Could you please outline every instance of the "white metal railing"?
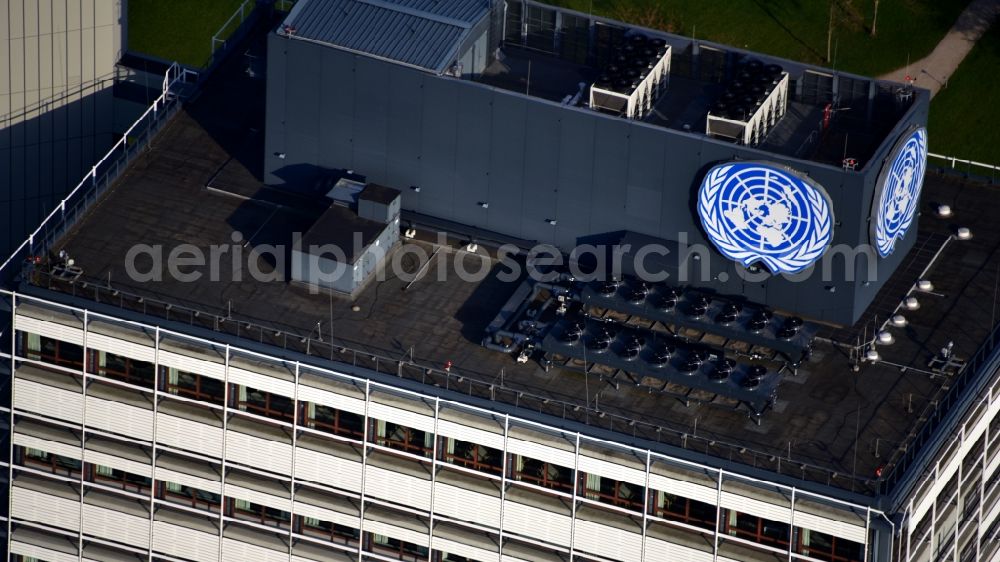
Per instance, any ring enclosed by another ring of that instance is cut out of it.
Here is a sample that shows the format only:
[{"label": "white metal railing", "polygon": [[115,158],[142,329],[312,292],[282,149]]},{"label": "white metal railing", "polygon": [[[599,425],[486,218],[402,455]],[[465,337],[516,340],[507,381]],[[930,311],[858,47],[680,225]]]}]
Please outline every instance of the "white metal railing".
[{"label": "white metal railing", "polygon": [[[241,26],[248,16],[253,10],[252,4],[253,0],[245,0],[234,12],[218,30],[211,39],[211,58],[214,59],[219,44],[224,49],[229,37]],[[236,20],[236,25],[233,31],[227,32],[231,25]]]},{"label": "white metal railing", "polygon": [[973,167],[982,168],[990,171],[992,177],[996,177],[1000,172],[1000,165],[996,165],[978,162],[970,160],[962,159],[955,157],[941,155],[932,153],[928,153],[928,158],[943,161],[948,163],[950,168],[955,169],[958,164],[967,165],[970,169]]},{"label": "white metal railing", "polygon": [[[68,203],[75,202],[76,206],[69,209],[76,210],[82,205],[86,207],[89,195],[103,185],[104,181],[99,181],[99,171],[105,163],[116,162],[115,158],[128,158],[135,147],[130,145],[134,139],[131,134],[149,119],[150,128],[157,123],[175,99],[173,88],[179,84],[187,83],[189,77],[197,77],[198,73],[173,63],[167,70],[163,79],[161,93],[138,119],[123,133],[121,137],[91,169],[69,194],[51,211],[41,223],[14,251],[0,267],[0,277],[9,273],[8,266],[25,258],[35,246],[36,241],[41,240],[47,244],[54,241],[53,233],[61,234],[62,230],[53,227],[59,222],[65,221]],[[102,180],[109,179],[106,172]]]}]

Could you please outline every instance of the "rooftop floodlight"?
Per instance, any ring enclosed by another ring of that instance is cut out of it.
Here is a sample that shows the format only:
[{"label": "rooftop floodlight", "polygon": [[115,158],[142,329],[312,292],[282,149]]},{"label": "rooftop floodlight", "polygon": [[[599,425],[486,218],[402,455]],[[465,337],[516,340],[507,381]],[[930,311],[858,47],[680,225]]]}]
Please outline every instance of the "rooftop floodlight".
[{"label": "rooftop floodlight", "polygon": [[889,345],[894,343],[894,338],[891,332],[882,330],[884,331],[879,332],[877,338],[879,344],[885,345]]},{"label": "rooftop floodlight", "polygon": [[931,281],[927,279],[920,279],[917,283],[917,289],[926,292],[933,291],[934,287]]},{"label": "rooftop floodlight", "polygon": [[479,206],[484,209],[488,209],[489,205],[489,203],[484,201],[482,201],[478,203]]},{"label": "rooftop floodlight", "polygon": [[916,310],[920,308],[920,303],[916,297],[910,296],[905,299],[903,303],[904,307],[908,310]]},{"label": "rooftop floodlight", "polygon": [[880,361],[880,355],[873,345],[868,350],[865,355],[865,359],[870,362],[874,363]]},{"label": "rooftop floodlight", "polygon": [[557,224],[557,220],[553,219],[546,219],[546,223],[552,226],[556,226]]},{"label": "rooftop floodlight", "polygon": [[957,229],[956,237],[961,240],[966,240],[970,239],[972,235],[970,229],[966,227],[961,227]]},{"label": "rooftop floodlight", "polygon": [[890,323],[895,327],[903,327],[907,326],[908,322],[904,315],[900,314],[895,314],[891,319]]},{"label": "rooftop floodlight", "polygon": [[937,207],[936,211],[938,216],[942,218],[946,218],[952,216],[952,210],[950,206],[945,204],[942,204]]}]

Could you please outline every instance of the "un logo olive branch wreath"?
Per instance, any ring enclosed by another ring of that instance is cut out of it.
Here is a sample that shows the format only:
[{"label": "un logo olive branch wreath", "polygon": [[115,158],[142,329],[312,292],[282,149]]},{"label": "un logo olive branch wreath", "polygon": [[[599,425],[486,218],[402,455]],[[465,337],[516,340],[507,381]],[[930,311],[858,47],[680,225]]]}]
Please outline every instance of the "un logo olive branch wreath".
[{"label": "un logo olive branch wreath", "polygon": [[770,253],[753,248],[736,238],[723,217],[719,202],[723,189],[732,173],[739,176],[740,170],[733,172],[734,164],[715,167],[706,176],[699,192],[698,208],[702,223],[710,239],[720,252],[728,258],[748,266],[757,261],[763,262],[772,272],[797,273],[809,267],[824,254],[832,238],[832,218],[829,203],[821,192],[800,181],[796,181],[775,169],[768,170],[771,174],[785,178],[789,184],[799,189],[805,197],[810,209],[809,225],[805,239],[793,241],[793,247],[780,253]]},{"label": "un logo olive branch wreath", "polygon": [[[909,135],[895,152],[895,156],[886,166],[880,192],[875,220],[874,242],[880,256],[884,258],[892,253],[897,242],[905,237],[916,213],[926,167],[927,151],[927,134],[925,128],[918,128]],[[889,208],[892,204],[892,199],[898,185],[904,181],[906,170],[911,171],[909,185],[905,186],[910,197],[900,219],[891,222],[889,216]]]}]

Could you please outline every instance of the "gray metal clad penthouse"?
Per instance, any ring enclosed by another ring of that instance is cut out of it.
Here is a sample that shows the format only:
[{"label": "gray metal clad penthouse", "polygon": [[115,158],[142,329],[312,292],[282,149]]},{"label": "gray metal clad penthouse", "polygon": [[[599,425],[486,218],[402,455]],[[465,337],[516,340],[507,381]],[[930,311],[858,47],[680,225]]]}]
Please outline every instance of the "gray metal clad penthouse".
[{"label": "gray metal clad penthouse", "polygon": [[[1000,337],[990,305],[997,273],[987,265],[1000,245],[996,190],[975,181],[928,173],[919,201],[905,198],[922,216],[879,264],[888,274],[858,322],[834,326],[768,307],[806,298],[817,287],[644,284],[633,277],[588,283],[562,275],[550,283],[503,282],[488,238],[562,240],[619,229],[623,242],[674,241],[661,227],[670,221],[701,232],[694,203],[701,178],[718,163],[775,162],[834,212],[833,238],[869,240],[868,218],[888,155],[927,111],[924,93],[524,2],[301,2],[287,19],[262,27],[234,52],[270,50],[267,82],[240,57],[229,58],[191,99],[183,70],[170,75],[156,110],[155,140],[126,161],[108,160],[0,269],[0,387],[4,451],[0,524],[13,559],[205,561],[650,562],[854,562],[1000,561]],[[421,250],[444,277],[351,277],[349,287],[316,293],[295,279],[263,281],[247,271],[279,269],[251,251],[291,243],[295,231],[329,242],[362,218],[371,229],[345,263],[385,250],[385,262]],[[418,66],[388,58],[407,32],[384,38],[382,55],[304,37],[305,12],[340,5],[334,19],[379,8],[382,17],[470,23],[453,53]],[[125,262],[136,244],[206,251],[233,240],[213,280],[135,279]],[[817,301],[850,317],[839,297],[856,289],[840,284]],[[617,57],[638,52],[645,70],[631,74]],[[808,138],[829,104],[827,133]],[[493,273],[476,282],[455,274],[484,268]],[[940,218],[932,202],[949,201],[954,215]],[[849,144],[856,168],[843,167],[844,134]],[[470,224],[480,229],[478,250],[468,247]],[[841,112],[834,91],[860,111]],[[435,240],[431,228],[447,229],[450,239]],[[957,237],[955,224],[971,228],[972,237]]]}]

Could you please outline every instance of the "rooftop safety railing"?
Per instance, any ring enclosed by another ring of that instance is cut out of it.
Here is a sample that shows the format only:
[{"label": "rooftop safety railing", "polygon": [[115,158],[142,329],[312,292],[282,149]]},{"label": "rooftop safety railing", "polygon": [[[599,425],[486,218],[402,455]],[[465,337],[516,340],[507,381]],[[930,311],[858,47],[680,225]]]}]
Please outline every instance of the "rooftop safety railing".
[{"label": "rooftop safety railing", "polygon": [[928,158],[934,160],[941,161],[946,163],[946,167],[938,167],[944,170],[950,169],[958,171],[964,167],[965,175],[991,179],[991,183],[1000,182],[1000,165],[989,164],[955,157],[929,153]]},{"label": "rooftop safety railing", "polygon": [[161,93],[146,110],[124,133],[121,137],[72,190],[22,243],[0,267],[0,281],[11,280],[21,269],[22,263],[31,257],[48,252],[59,238],[77,221],[126,167],[131,160],[145,148],[164,123],[180,106],[180,96],[184,93],[185,87],[197,83],[198,73],[173,63],[168,69],[163,79]]}]

